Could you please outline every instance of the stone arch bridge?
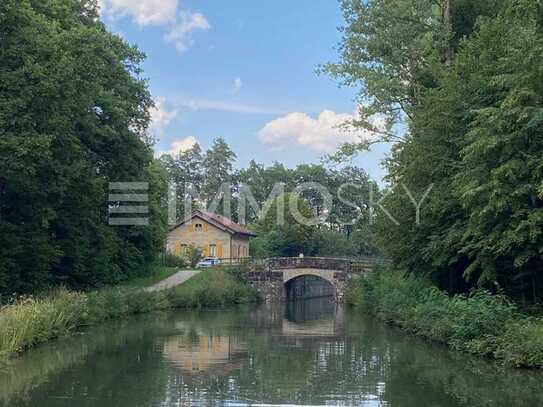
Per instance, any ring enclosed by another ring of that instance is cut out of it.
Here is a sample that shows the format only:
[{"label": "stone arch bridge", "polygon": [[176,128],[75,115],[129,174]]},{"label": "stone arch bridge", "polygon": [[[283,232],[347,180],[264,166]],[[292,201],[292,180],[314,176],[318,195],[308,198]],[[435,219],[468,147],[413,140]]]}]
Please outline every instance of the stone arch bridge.
[{"label": "stone arch bridge", "polygon": [[313,257],[291,257],[287,258],[272,258],[251,264],[247,276],[249,283],[258,290],[262,297],[267,301],[283,301],[295,299],[310,298],[333,296],[336,302],[342,302],[346,286],[349,280],[363,276],[373,272],[376,267],[386,262],[383,258],[368,257],[352,259]]}]

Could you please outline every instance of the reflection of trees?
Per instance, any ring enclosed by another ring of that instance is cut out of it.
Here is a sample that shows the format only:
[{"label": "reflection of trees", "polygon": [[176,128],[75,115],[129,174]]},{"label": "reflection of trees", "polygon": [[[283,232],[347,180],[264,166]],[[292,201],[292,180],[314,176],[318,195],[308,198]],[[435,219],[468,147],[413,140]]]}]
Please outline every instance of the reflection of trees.
[{"label": "reflection of trees", "polygon": [[[156,359],[156,355],[149,354],[145,349],[153,349],[153,346],[143,346],[141,351],[134,353],[133,345],[151,343],[156,334],[166,335],[171,331],[165,323],[164,318],[155,315],[134,318],[129,321],[117,321],[93,328],[85,333],[62,339],[31,350],[18,359],[12,361],[0,371],[0,405],[11,406],[36,404],[26,400],[39,400],[39,406],[53,405],[58,406],[64,402],[60,399],[51,399],[51,395],[63,395],[66,388],[71,388],[74,396],[80,390],[86,393],[92,392],[89,387],[98,377],[103,388],[104,382],[109,383],[114,391],[122,385],[122,380],[117,382],[117,375],[125,376],[126,380],[130,379],[131,364],[134,360],[138,360],[137,367],[141,369],[144,363],[149,363],[150,359]],[[155,389],[160,392],[160,387],[155,382]],[[72,398],[72,405],[77,404]]]},{"label": "reflection of trees", "polygon": [[371,352],[361,355],[362,359],[368,360],[372,353],[374,358],[380,355],[388,355],[388,362],[382,359],[377,363],[386,368],[386,386],[385,399],[396,405],[439,405],[492,406],[528,406],[543,405],[543,393],[541,385],[543,378],[542,372],[514,370],[500,367],[495,363],[461,353],[454,353],[442,346],[426,342],[418,338],[412,337],[399,330],[384,326],[381,322],[366,318],[358,314],[349,313],[346,326],[350,327],[349,334],[360,337],[359,346],[362,350],[371,347]]},{"label": "reflection of trees", "polygon": [[[497,369],[495,364],[461,354],[457,354],[408,336],[362,315],[346,312],[344,321],[316,306],[314,310],[323,320],[315,319],[311,310],[295,311],[296,319],[284,320],[285,309],[277,306],[267,306],[253,310],[245,308],[200,312],[181,311],[177,313],[157,314],[91,329],[86,335],[70,338],[35,349],[14,362],[0,378],[0,402],[10,406],[25,405],[56,406],[129,406],[162,405],[200,401],[204,404],[218,404],[224,400],[235,400],[274,403],[359,404],[367,400],[385,401],[392,406],[528,406],[543,405],[542,376],[536,373]],[[200,370],[195,374],[192,365],[183,365],[186,358],[198,361]],[[321,323],[325,326],[334,320],[334,330],[312,330]],[[296,329],[284,329],[286,321]],[[305,314],[310,321],[300,318]]]}]

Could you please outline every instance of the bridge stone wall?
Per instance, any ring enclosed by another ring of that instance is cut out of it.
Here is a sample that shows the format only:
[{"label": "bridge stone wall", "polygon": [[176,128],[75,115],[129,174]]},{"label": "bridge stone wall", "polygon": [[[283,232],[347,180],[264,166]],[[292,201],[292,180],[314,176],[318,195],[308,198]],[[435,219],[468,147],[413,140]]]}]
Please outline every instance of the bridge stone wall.
[{"label": "bridge stone wall", "polygon": [[366,275],[374,270],[376,266],[383,263],[383,259],[375,258],[349,259],[308,257],[301,258],[273,258],[260,262],[252,264],[246,278],[252,286],[256,288],[266,302],[281,301],[286,301],[286,283],[296,278],[306,275],[317,276],[329,282],[335,289],[335,299],[338,303],[343,301],[344,293],[349,280]]}]

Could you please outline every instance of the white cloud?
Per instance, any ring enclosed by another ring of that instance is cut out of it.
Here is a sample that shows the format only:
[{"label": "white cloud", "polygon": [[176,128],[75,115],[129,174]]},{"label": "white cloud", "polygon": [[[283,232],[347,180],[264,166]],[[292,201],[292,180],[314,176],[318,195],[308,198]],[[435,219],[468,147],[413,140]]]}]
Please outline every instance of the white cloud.
[{"label": "white cloud", "polygon": [[275,109],[270,109],[261,107],[223,101],[218,100],[196,99],[178,99],[177,104],[182,107],[188,108],[194,110],[202,110],[221,111],[234,113],[253,114],[281,114],[284,113]]},{"label": "white cloud", "polygon": [[242,79],[238,77],[238,78],[235,79],[233,85],[233,93],[238,93],[241,89],[243,85]]},{"label": "white cloud", "polygon": [[316,119],[304,113],[297,112],[293,112],[269,122],[258,132],[258,136],[262,142],[269,145],[278,150],[283,150],[290,147],[307,147],[317,152],[324,153],[332,152],[341,144],[360,141],[362,139],[375,139],[375,135],[369,131],[346,129],[341,126],[356,118],[354,114],[342,113],[338,113],[328,110],[323,110]]},{"label": "white cloud", "polygon": [[166,41],[174,43],[176,48],[180,52],[184,52],[193,45],[194,41],[192,37],[193,32],[197,30],[207,31],[212,27],[204,16],[200,13],[194,13],[187,11],[182,11],[180,14],[180,19],[171,29],[165,37]]},{"label": "white cloud", "polygon": [[176,19],[176,15],[178,4],[178,0],[100,0],[99,3],[102,15],[106,14],[113,18],[129,16],[138,24],[142,26],[151,25],[158,25],[173,24]]},{"label": "white cloud", "polygon": [[179,52],[184,52],[194,44],[192,36],[194,31],[198,30],[203,31],[209,30],[211,26],[203,14],[181,9],[179,6],[179,0],[98,0],[101,15],[113,19],[124,17],[129,17],[137,24],[141,26],[164,26],[167,31],[164,37],[167,42],[173,43]]},{"label": "white cloud", "polygon": [[197,143],[197,139],[193,136],[190,136],[185,138],[172,141],[168,150],[163,150],[158,152],[157,156],[159,157],[165,154],[168,154],[174,156],[178,154],[179,152],[186,151],[193,147]]},{"label": "white cloud", "polygon": [[165,98],[161,97],[155,98],[155,106],[150,110],[151,118],[151,122],[150,129],[156,136],[160,136],[163,130],[177,115],[177,110],[167,110]]}]

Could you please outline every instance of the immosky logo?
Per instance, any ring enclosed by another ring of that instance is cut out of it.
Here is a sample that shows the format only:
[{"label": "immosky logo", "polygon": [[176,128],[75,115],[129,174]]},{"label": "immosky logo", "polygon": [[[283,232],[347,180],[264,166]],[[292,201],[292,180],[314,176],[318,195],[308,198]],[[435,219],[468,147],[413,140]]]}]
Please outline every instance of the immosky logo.
[{"label": "immosky logo", "polygon": [[[249,185],[239,185],[234,192],[231,183],[223,183],[208,203],[203,199],[194,185],[188,183],[183,186],[183,212],[188,217],[192,214],[195,203],[198,208],[206,207],[208,211],[216,213],[220,211],[225,217],[232,218],[233,212],[233,200],[235,200],[236,214],[240,224],[246,224],[250,213],[257,214],[257,219],[264,219],[275,201],[277,206],[276,225],[285,225],[285,210],[287,209],[297,223],[309,226],[313,226],[326,223],[335,206],[340,203],[351,209],[354,216],[341,222],[342,226],[355,224],[365,215],[370,225],[374,222],[378,212],[382,212],[393,224],[400,225],[400,222],[385,208],[385,200],[393,191],[387,190],[383,195],[376,192],[370,183],[368,194],[369,198],[364,202],[360,199],[362,195],[347,200],[345,193],[348,189],[361,191],[364,187],[354,183],[345,183],[338,187],[335,198],[325,185],[314,182],[306,182],[298,185],[291,191],[287,191],[284,183],[275,183],[261,207],[258,202]],[[109,186],[109,226],[149,226],[148,190],[150,185],[146,182],[111,182]],[[413,220],[417,226],[421,224],[421,210],[434,185],[429,185],[417,199],[407,186],[401,184],[402,191],[408,198],[414,209],[415,215]],[[172,226],[178,224],[177,213],[178,198],[176,183],[169,183],[167,199],[168,207],[168,224]],[[301,213],[299,201],[309,194],[317,198],[321,208],[318,214],[308,216]],[[285,192],[289,192],[287,201]]]}]

